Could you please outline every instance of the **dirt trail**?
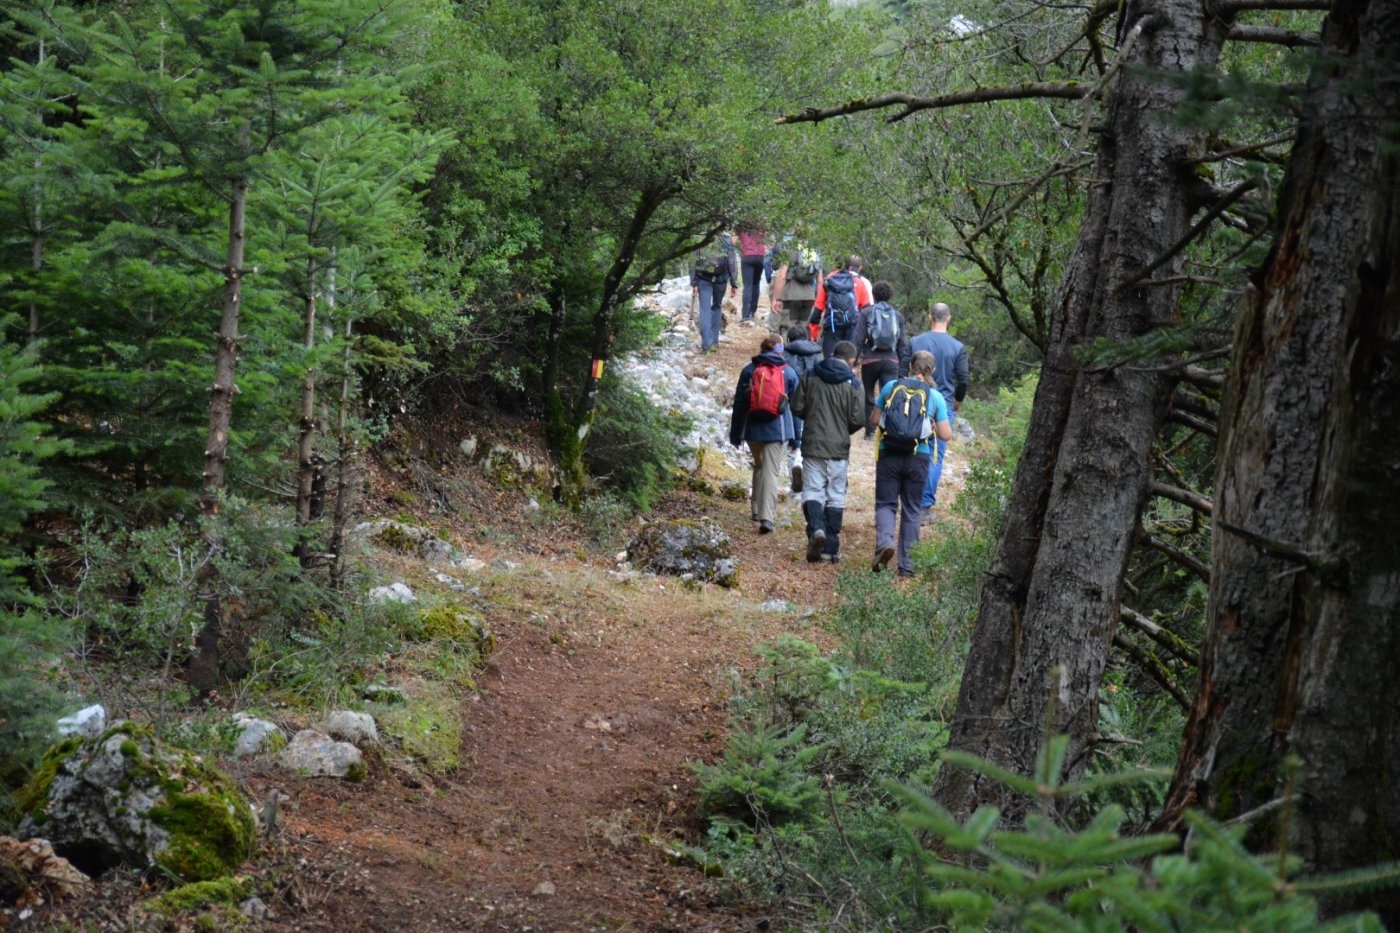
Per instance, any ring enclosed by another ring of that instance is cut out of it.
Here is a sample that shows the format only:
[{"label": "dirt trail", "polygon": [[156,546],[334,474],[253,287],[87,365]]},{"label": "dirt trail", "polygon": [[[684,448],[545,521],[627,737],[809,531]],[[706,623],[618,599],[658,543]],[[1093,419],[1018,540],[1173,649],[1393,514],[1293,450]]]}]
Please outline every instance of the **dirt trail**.
[{"label": "dirt trail", "polygon": [[[736,670],[753,665],[753,647],[787,630],[822,642],[808,611],[830,605],[837,568],[803,561],[805,543],[798,504],[782,502],[777,534],[759,538],[746,504],[678,491],[657,510],[672,515],[708,514],[729,531],[741,554],[742,584],[738,591],[687,591],[669,579],[644,580],[629,587],[556,547],[556,555],[501,552],[522,566],[487,585],[523,591],[519,610],[490,619],[500,644],[470,710],[461,771],[454,782],[427,783],[378,767],[363,786],[275,778],[290,797],[280,847],[297,867],[290,899],[300,906],[284,911],[277,925],[312,930],[727,930],[767,928],[759,908],[737,903],[693,867],[669,862],[660,840],[697,837],[694,779],[686,763],[717,754],[725,727],[725,704]],[[873,444],[854,441],[850,500],[843,546],[850,566],[864,566],[872,548]],[[757,347],[761,330],[731,325],[712,363],[735,376]],[[794,613],[761,613],[759,603],[781,597],[800,608]],[[252,775],[248,783],[261,794],[269,791],[274,777]]]}]

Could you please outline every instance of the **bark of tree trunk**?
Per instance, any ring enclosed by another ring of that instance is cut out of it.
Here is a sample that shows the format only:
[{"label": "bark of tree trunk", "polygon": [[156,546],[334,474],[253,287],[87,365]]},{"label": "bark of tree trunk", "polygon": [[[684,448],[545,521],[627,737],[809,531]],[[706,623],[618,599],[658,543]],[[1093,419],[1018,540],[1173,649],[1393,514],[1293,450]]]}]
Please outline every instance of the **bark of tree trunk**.
[{"label": "bark of tree trunk", "polygon": [[[1293,788],[1298,794],[1288,822],[1259,828],[1258,836],[1276,841],[1283,832],[1314,871],[1345,869],[1395,857],[1400,848],[1400,808],[1393,783],[1400,772],[1400,527],[1388,506],[1400,477],[1400,172],[1396,136],[1400,121],[1400,15],[1383,0],[1336,0],[1324,31],[1325,50],[1306,103],[1283,189],[1278,239],[1239,322],[1222,419],[1208,632],[1195,700],[1162,825],[1176,825],[1185,806],[1200,806],[1224,818],[1247,812]],[[1388,925],[1400,924],[1400,900],[1392,891],[1346,905],[1379,908]],[[1290,754],[1303,762],[1292,783],[1282,774]]]},{"label": "bark of tree trunk", "polygon": [[[1225,37],[1225,25],[1208,17],[1198,0],[1158,0],[1133,7],[1140,18],[1126,24],[1133,39],[1123,68],[1112,85],[1079,239],[1051,314],[1048,345],[1024,453],[1018,467],[994,566],[984,586],[973,640],[950,732],[950,746],[1029,774],[1046,731],[1071,736],[1067,769],[1071,777],[1084,771],[1097,729],[1097,694],[1119,613],[1122,578],[1152,476],[1150,453],[1175,382],[1169,374],[1102,365],[1082,366],[1076,352],[1099,338],[1125,343],[1174,321],[1179,284],[1118,287],[1177,243],[1189,226],[1195,207],[1189,159],[1204,152],[1204,132],[1163,119],[1177,110],[1186,91],[1160,75],[1213,68]],[[1016,805],[1000,787],[969,773],[943,768],[933,794],[954,813],[964,814],[982,804]],[[1163,278],[1178,272],[1179,256],[1158,269]]]},{"label": "bark of tree trunk", "polygon": [[315,290],[316,264],[314,260],[308,259],[306,275],[307,292],[305,296],[303,345],[309,360],[303,378],[299,427],[296,484],[296,508],[297,524],[303,530],[295,548],[302,567],[306,567],[310,563],[312,550],[305,531],[312,521],[312,498],[317,472],[314,442],[316,424],[315,407],[317,373],[309,359],[315,348],[316,336],[317,295]]},{"label": "bark of tree trunk", "polygon": [[[222,313],[215,360],[215,377],[211,390],[210,419],[205,453],[201,507],[205,522],[205,536],[214,552],[221,546],[217,526],[220,498],[226,484],[226,461],[233,402],[237,389],[234,381],[238,351],[241,287],[244,270],[245,226],[248,185],[246,176],[232,180]],[[200,594],[205,603],[204,624],[196,639],[197,652],[190,669],[190,683],[203,695],[208,695],[218,683],[219,643],[224,626],[225,604],[214,565],[211,561],[200,574]]]}]

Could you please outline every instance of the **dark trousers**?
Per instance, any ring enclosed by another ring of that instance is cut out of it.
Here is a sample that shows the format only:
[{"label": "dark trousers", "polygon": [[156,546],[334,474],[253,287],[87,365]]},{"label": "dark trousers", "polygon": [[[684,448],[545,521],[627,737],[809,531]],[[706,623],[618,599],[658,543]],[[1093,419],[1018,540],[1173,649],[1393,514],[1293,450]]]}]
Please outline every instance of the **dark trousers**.
[{"label": "dark trousers", "polygon": [[755,316],[759,300],[760,282],[764,268],[764,256],[744,256],[741,261],[742,289],[742,309],[741,318],[745,321],[752,320]]},{"label": "dark trousers", "polygon": [[876,399],[883,385],[898,378],[898,360],[884,359],[862,363],[861,376],[866,396],[865,413],[867,426],[869,425]]},{"label": "dark trousers", "polygon": [[822,333],[822,343],[823,359],[827,359],[832,356],[836,343],[845,340],[850,340],[855,326],[854,324],[833,330],[823,324]]},{"label": "dark trousers", "polygon": [[891,453],[882,451],[877,462],[875,497],[876,553],[888,546],[896,546],[896,526],[898,517],[897,553],[899,569],[906,573],[914,573],[909,551],[919,539],[920,523],[920,504],[931,460],[929,455]]}]

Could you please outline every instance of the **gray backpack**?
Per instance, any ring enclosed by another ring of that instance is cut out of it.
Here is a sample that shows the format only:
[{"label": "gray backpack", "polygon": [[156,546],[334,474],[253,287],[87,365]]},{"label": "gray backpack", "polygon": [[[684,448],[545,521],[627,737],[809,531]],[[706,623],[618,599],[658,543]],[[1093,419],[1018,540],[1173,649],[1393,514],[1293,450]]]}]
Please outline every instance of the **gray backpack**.
[{"label": "gray backpack", "polygon": [[894,307],[883,301],[871,306],[867,312],[867,333],[871,346],[878,351],[890,351],[896,347],[901,331],[898,313]]}]

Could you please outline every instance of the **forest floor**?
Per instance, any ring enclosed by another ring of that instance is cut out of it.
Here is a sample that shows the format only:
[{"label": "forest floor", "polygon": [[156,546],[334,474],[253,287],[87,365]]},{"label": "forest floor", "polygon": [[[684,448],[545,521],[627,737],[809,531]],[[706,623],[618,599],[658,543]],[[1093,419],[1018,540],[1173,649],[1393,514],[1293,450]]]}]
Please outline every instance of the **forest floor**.
[{"label": "forest floor", "polygon": [[[738,677],[756,664],[755,647],[787,632],[832,647],[820,624],[834,600],[838,567],[807,563],[799,503],[782,499],[776,534],[758,537],[747,503],[676,489],[648,517],[710,516],[732,537],[741,564],[741,584],[736,590],[685,588],[674,578],[641,576],[628,583],[612,573],[612,558],[587,547],[568,526],[524,522],[519,502],[492,515],[457,514],[453,527],[461,548],[483,559],[503,558],[519,566],[482,575],[498,646],[469,699],[460,769],[445,778],[402,769],[370,755],[370,776],[361,784],[295,777],[262,765],[240,766],[235,772],[259,801],[276,788],[286,794],[280,827],[248,871],[278,887],[268,928],[307,930],[608,930],[689,931],[785,928],[802,920],[776,915],[672,854],[674,842],[702,840],[692,762],[719,756],[727,726],[726,705]],[[874,444],[854,437],[841,573],[868,572],[873,545]],[[706,360],[735,377],[757,348],[764,331],[730,322],[718,354]],[[945,474],[950,501],[963,481],[960,469]],[[792,611],[764,611],[760,605],[780,598]]]}]

